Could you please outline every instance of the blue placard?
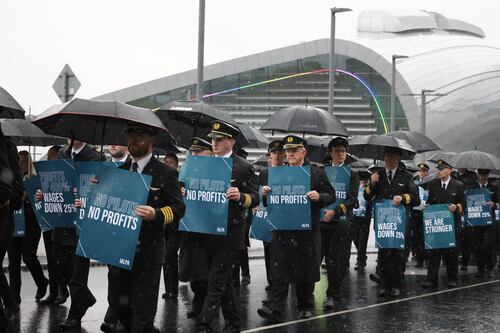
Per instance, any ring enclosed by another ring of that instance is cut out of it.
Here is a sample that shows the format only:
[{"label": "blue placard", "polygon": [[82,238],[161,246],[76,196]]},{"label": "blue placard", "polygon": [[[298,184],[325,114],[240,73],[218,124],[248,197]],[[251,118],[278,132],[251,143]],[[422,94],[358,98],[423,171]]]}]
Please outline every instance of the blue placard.
[{"label": "blue placard", "polygon": [[261,193],[262,189],[260,185],[259,190],[260,197],[259,206],[253,209],[253,213],[252,222],[249,233],[249,236],[254,239],[259,240],[266,242],[271,242],[272,236],[272,227],[267,218],[268,216],[267,207],[264,207]]},{"label": "blue placard", "polygon": [[81,230],[77,250],[78,255],[89,258],[124,269],[131,270],[133,265],[136,248],[142,223],[142,219],[136,215],[135,210],[137,205],[146,205],[152,177],[112,167],[103,166],[98,169],[96,176],[98,183],[93,185],[87,199],[87,206],[84,210],[84,217],[80,224]]},{"label": "blue placard", "polygon": [[[332,204],[326,207],[321,210],[321,219],[324,215],[326,210],[336,210],[338,206],[346,201],[349,188],[351,172],[351,167],[347,165],[345,166],[329,166],[324,168],[329,180],[329,181],[334,188],[336,192],[336,201]],[[339,219],[335,220],[346,221],[348,217],[344,214],[342,214]]]},{"label": "blue placard", "polygon": [[420,186],[418,186],[419,192],[419,197],[421,202],[420,206],[416,206],[412,208],[415,210],[419,210],[421,211],[425,209],[426,203],[428,199],[429,191]]},{"label": "blue placard", "polygon": [[187,164],[189,160],[192,155],[188,154],[186,155],[186,159],[185,161],[181,166],[179,170],[179,174],[178,179],[180,183],[184,183],[185,181],[187,168]]},{"label": "blue placard", "polygon": [[40,182],[41,188],[43,194],[42,207],[40,213],[44,220],[54,228],[73,228],[77,217],[77,211],[74,205],[75,197],[74,189],[77,188],[75,173],[75,168],[72,160],[53,160],[47,161],[34,162]]},{"label": "blue placard", "polygon": [[454,219],[453,215],[450,211],[447,204],[437,204],[433,205],[429,205],[423,213],[424,231],[424,237],[425,249],[429,250],[433,249],[452,248],[456,247]]},{"label": "blue placard", "polygon": [[374,210],[375,214],[375,237],[376,247],[380,249],[396,249],[405,250],[405,241],[404,234],[405,236],[406,213],[405,208],[401,205],[395,206],[391,200],[376,201]]},{"label": "blue placard", "polygon": [[296,167],[289,166],[285,167],[275,167],[269,168],[269,173],[268,177],[271,190],[267,195],[268,218],[274,230],[312,230],[311,219],[311,205],[310,200],[306,194],[311,190],[310,178],[311,166],[304,166]]},{"label": "blue placard", "polygon": [[24,207],[20,208],[22,209],[16,210],[14,212],[14,222],[15,226],[12,237],[24,237],[25,235],[25,218]]},{"label": "blue placard", "polygon": [[78,234],[81,228],[80,224],[84,217],[84,209],[86,208],[88,196],[92,188],[93,188],[92,179],[95,178],[98,171],[100,167],[110,167],[115,168],[124,163],[118,162],[118,163],[109,161],[103,162],[98,162],[95,161],[91,162],[75,162],[75,171],[77,182],[77,197],[82,201],[82,206],[78,213],[78,217],[75,222],[77,226],[76,230]]},{"label": "blue placard", "polygon": [[38,176],[33,176],[24,182],[24,188],[28,195],[29,200],[32,208],[34,212],[42,232],[48,231],[53,229],[53,226],[42,216],[41,211],[43,206],[42,202],[36,202],[35,198],[35,194],[38,189],[41,189],[40,181]]},{"label": "blue placard", "polygon": [[179,224],[179,230],[183,231],[217,235],[227,235],[227,224],[229,203],[226,197],[227,189],[230,187],[233,161],[231,158],[226,158],[207,156],[190,156],[188,162],[184,164],[185,172],[184,182],[186,193],[184,200],[186,207],[186,212]]},{"label": "blue placard", "polygon": [[363,195],[365,188],[364,186],[360,186],[358,193],[358,204],[359,204],[358,208],[353,209],[353,212],[354,216],[359,217],[366,217],[367,203]]},{"label": "blue placard", "polygon": [[492,207],[486,204],[486,202],[491,201],[491,193],[488,189],[484,188],[479,188],[477,189],[471,189],[466,191],[467,204],[467,208],[465,216],[465,226],[468,227],[491,225],[493,222]]}]

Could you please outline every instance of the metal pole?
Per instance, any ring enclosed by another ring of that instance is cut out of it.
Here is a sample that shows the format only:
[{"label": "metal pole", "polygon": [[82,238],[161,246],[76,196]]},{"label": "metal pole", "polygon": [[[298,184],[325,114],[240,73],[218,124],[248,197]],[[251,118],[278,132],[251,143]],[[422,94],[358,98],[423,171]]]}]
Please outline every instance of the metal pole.
[{"label": "metal pole", "polygon": [[64,73],[64,81],[63,79],[64,85],[64,103],[69,101],[69,77],[68,73]]},{"label": "metal pole", "polygon": [[197,81],[196,101],[200,102],[202,101],[203,93],[203,81],[204,81],[203,77],[204,55],[204,36],[205,14],[205,0],[199,0],[199,20],[198,43],[198,58]]},{"label": "metal pole", "polygon": [[421,133],[424,135],[426,135],[426,91],[424,90],[422,90],[421,95],[421,103],[422,101],[421,110]]},{"label": "metal pole", "polygon": [[396,130],[395,121],[395,97],[396,71],[396,59],[393,55],[392,60],[392,70],[391,91],[391,101],[390,118],[390,130],[391,132]]},{"label": "metal pole", "polygon": [[335,80],[334,76],[335,70],[334,72],[335,66],[334,60],[335,54],[335,11],[331,8],[331,35],[330,44],[329,67],[330,68],[329,75],[329,92],[328,109],[329,113],[333,114],[334,108],[334,88]]}]

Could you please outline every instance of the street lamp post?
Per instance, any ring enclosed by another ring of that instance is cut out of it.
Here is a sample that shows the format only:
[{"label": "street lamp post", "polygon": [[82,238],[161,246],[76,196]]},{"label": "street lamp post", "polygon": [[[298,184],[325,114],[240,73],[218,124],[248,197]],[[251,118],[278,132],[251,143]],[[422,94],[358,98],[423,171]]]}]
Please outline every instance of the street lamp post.
[{"label": "street lamp post", "polygon": [[197,78],[196,99],[197,103],[202,101],[203,93],[203,80],[204,82],[203,74],[204,68],[203,70],[204,64],[204,37],[205,15],[205,0],[199,0],[199,24],[198,29],[199,27],[198,36],[198,57]]},{"label": "street lamp post", "polygon": [[426,94],[434,92],[434,90],[426,89],[422,89],[421,94],[421,133],[424,135],[426,135]]},{"label": "street lamp post", "polygon": [[335,7],[331,9],[331,36],[330,43],[329,66],[330,69],[329,74],[329,92],[328,107],[328,111],[333,115],[334,103],[334,69],[335,63],[334,65],[335,47],[335,13],[347,12],[352,11],[352,9],[346,8],[339,8]]},{"label": "street lamp post", "polygon": [[395,117],[395,113],[396,85],[396,60],[399,59],[408,58],[408,56],[394,54],[396,55],[392,55],[392,72],[391,93],[391,107],[390,116],[391,120],[390,125],[390,131],[394,131],[396,130]]}]

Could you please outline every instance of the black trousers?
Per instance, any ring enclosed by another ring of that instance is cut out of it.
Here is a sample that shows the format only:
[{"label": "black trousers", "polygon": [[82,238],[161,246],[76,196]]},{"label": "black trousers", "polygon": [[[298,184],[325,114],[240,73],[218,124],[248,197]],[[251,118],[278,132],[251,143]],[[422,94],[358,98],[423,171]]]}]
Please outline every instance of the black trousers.
[{"label": "black trousers", "polygon": [[[290,283],[282,280],[273,280],[273,283],[271,287],[270,300],[269,307],[274,310],[282,314],[285,312],[286,306],[286,302]],[[315,283],[302,282],[300,283],[295,283],[295,291],[299,310],[312,310],[314,307],[314,297],[313,295],[314,291]]]},{"label": "black trousers", "polygon": [[271,243],[269,242],[263,242],[264,251],[264,255],[266,272],[266,277],[268,285],[272,284],[271,283],[271,274],[270,255],[270,251]]},{"label": "black trousers", "polygon": [[40,231],[36,232],[27,232],[26,236],[22,237],[13,237],[10,243],[8,251],[9,263],[8,269],[10,286],[16,298],[20,300],[21,280],[21,258],[22,258],[30,272],[37,287],[39,288],[47,284],[47,280],[44,275],[42,267],[37,256],[37,250],[41,235]]},{"label": "black trousers", "polygon": [[53,249],[52,234],[52,230],[42,232],[44,242],[47,259],[47,266],[49,281],[49,294],[57,297],[59,289],[59,285],[57,284],[56,279],[54,273],[55,265],[53,258]]},{"label": "black trousers", "polygon": [[163,272],[165,291],[166,295],[178,295],[179,278],[178,271],[178,253],[180,245],[180,235],[177,231],[169,230],[165,230],[166,249],[165,252],[165,262],[163,266]]},{"label": "black trousers", "polygon": [[332,222],[328,229],[321,229],[321,244],[323,248],[323,253],[325,254],[328,280],[328,289],[327,287],[326,295],[330,297],[340,297],[340,288],[347,272],[350,255],[351,238],[350,233],[350,222]]},{"label": "black trousers", "polygon": [[194,295],[192,302],[192,305],[191,310],[197,313],[200,313],[202,309],[205,299],[207,292],[207,288],[208,284],[206,280],[196,280],[190,282],[190,286],[192,291]]},{"label": "black trousers", "polygon": [[154,322],[157,309],[159,287],[162,265],[160,264],[145,264],[137,265],[135,262],[131,271],[109,266],[108,277],[108,303],[112,310],[123,325],[132,333],[153,332]]},{"label": "black trousers", "polygon": [[73,257],[73,266],[72,273],[69,285],[71,298],[71,306],[68,314],[68,318],[81,319],[85,314],[88,308],[94,304],[97,301],[88,287],[88,277],[89,275],[90,259],[82,257],[75,254]]},{"label": "black trousers", "polygon": [[446,264],[448,281],[458,281],[458,252],[456,248],[452,248],[450,249],[446,249],[428,250],[429,264],[428,271],[427,275],[428,281],[433,282],[437,284],[439,280],[439,271],[441,260],[443,260]]},{"label": "black trousers", "polygon": [[488,271],[493,270],[495,262],[494,253],[496,244],[498,242],[496,226],[494,225],[487,226],[477,227],[474,233],[474,239],[473,244],[476,244],[474,251],[475,255],[477,259],[477,264],[478,272],[484,272],[485,266]]},{"label": "black trousers", "polygon": [[369,237],[370,227],[370,219],[362,217],[353,217],[351,225],[351,238],[357,250],[357,263],[362,266],[366,266],[367,256],[366,254],[367,250],[367,245]]},{"label": "black trousers", "polygon": [[380,271],[380,275],[383,287],[389,290],[393,288],[401,288],[401,283],[404,272],[405,260],[405,251],[396,249],[379,249],[378,261]]},{"label": "black trousers", "polygon": [[417,210],[413,210],[412,213],[410,228],[411,228],[411,250],[416,260],[417,264],[423,264],[425,257],[424,233],[423,226],[423,215],[422,211]]},{"label": "black trousers", "polygon": [[[4,272],[2,268],[0,271],[0,297],[3,303],[4,307],[12,307],[15,301],[13,293],[10,287]],[[7,251],[8,245],[8,241],[3,241],[5,242],[0,242],[0,262],[3,262]],[[0,219],[1,223],[4,221]]]},{"label": "black trousers", "polygon": [[237,298],[232,280],[233,267],[237,263],[239,251],[232,249],[223,249],[207,248],[206,253],[209,266],[209,271],[206,296],[203,305],[202,310],[198,318],[198,325],[204,327],[212,327],[214,319],[216,319],[219,313],[221,307],[226,324],[235,328],[239,327],[239,302]]},{"label": "black trousers", "polygon": [[463,239],[462,248],[462,254],[461,265],[464,266],[468,266],[469,264],[472,253],[474,253],[474,248],[476,247],[475,240],[476,227],[464,227],[462,233],[462,241]]},{"label": "black trousers", "polygon": [[75,246],[69,245],[62,245],[56,242],[52,242],[52,259],[54,264],[53,271],[53,283],[59,287],[63,287],[67,286],[70,282],[72,274],[73,268],[73,259],[75,252]]}]

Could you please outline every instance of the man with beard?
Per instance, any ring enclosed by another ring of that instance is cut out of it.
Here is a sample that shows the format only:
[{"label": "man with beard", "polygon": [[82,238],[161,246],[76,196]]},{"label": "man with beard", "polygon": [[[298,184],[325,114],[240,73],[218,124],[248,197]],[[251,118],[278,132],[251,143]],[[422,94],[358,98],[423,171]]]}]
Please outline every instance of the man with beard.
[{"label": "man with beard", "polygon": [[[279,230],[273,231],[271,243],[271,261],[274,266],[271,271],[272,279],[270,298],[257,312],[262,317],[277,322],[282,321],[286,305],[286,300],[290,284],[295,283],[295,287],[300,319],[312,318],[313,312],[313,295],[315,283],[320,279],[321,245],[320,222],[320,209],[335,202],[335,191],[328,179],[323,169],[310,164],[306,157],[306,140],[296,136],[288,135],[283,140],[283,146],[290,167],[310,166],[310,190],[305,194],[311,202],[311,221],[304,221],[304,223],[310,222],[312,230],[295,230],[291,231]],[[265,203],[271,189],[267,184],[262,189],[263,199]]]},{"label": "man with beard", "polygon": [[113,145],[109,145],[108,150],[111,157],[111,161],[117,163],[123,162],[124,163],[130,159],[128,150],[126,146]]},{"label": "man with beard", "polygon": [[124,327],[126,332],[159,332],[158,328],[154,327],[154,321],[157,308],[157,303],[161,271],[165,256],[165,248],[164,227],[183,217],[185,208],[176,174],[177,173],[152,156],[153,145],[156,137],[157,129],[146,125],[130,124],[127,131],[128,139],[128,149],[132,158],[119,168],[152,176],[152,180],[146,205],[137,206],[136,214],[143,219],[133,265],[132,271],[110,266],[108,276],[108,303]]}]

